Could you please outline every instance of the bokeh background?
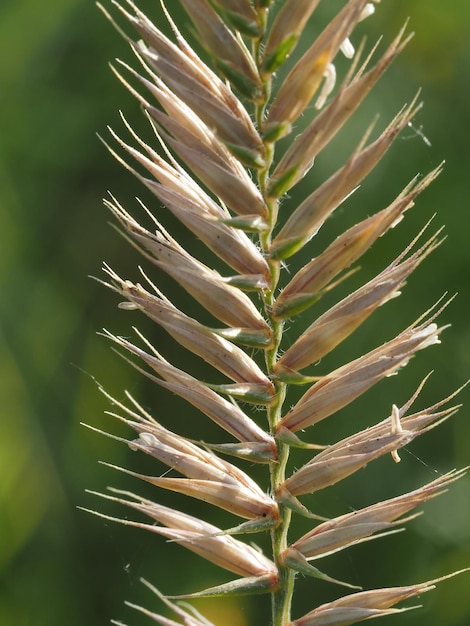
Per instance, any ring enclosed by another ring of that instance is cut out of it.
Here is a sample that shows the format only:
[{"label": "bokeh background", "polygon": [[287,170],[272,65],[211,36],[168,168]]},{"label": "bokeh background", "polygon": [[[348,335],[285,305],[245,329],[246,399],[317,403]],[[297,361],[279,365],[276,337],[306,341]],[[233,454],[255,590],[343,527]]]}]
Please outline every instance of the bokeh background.
[{"label": "bokeh background", "polygon": [[[107,123],[120,129],[119,108],[140,130],[143,126],[137,105],[112,75],[107,62],[117,56],[131,60],[127,47],[90,0],[2,0],[0,7],[0,583],[0,624],[7,626],[99,626],[116,617],[135,626],[149,621],[122,604],[125,599],[157,608],[158,602],[138,581],[143,576],[167,593],[186,592],[228,580],[214,567],[155,536],[97,519],[76,508],[99,506],[114,515],[120,510],[98,503],[85,489],[103,490],[109,484],[151,493],[98,463],[98,459],[142,469],[149,466],[124,447],[80,426],[80,422],[122,432],[103,412],[110,406],[97,389],[97,381],[120,399],[127,388],[166,425],[189,436],[221,437],[204,419],[148,383],[113,352],[98,332],[103,326],[123,335],[136,323],[171,357],[174,348],[165,335],[134,315],[116,309],[116,297],[93,280],[105,259],[121,273],[135,278],[138,257],[109,224],[101,199],[109,188],[130,210],[136,209],[135,195],[156,204],[108,154],[95,133],[105,136]],[[415,173],[426,173],[445,158],[445,172],[392,234],[386,236],[363,262],[365,274],[378,270],[411,240],[425,222],[437,211],[431,230],[445,224],[446,242],[411,278],[402,297],[384,308],[337,355],[338,363],[380,342],[410,323],[446,291],[459,295],[442,314],[441,323],[453,325],[443,334],[443,344],[418,355],[400,375],[381,384],[319,430],[318,438],[327,442],[387,416],[392,402],[404,403],[428,371],[435,370],[419,401],[420,408],[431,404],[463,384],[470,375],[469,117],[470,101],[470,4],[465,0],[443,3],[439,0],[396,0],[380,4],[376,15],[360,28],[372,41],[382,32],[388,42],[408,16],[415,38],[368,99],[364,109],[321,159],[298,193],[304,193],[347,155],[375,112],[380,112],[379,129],[422,87],[423,110],[352,201],[351,208],[341,209],[325,230],[330,238],[361,216],[383,208]],[[427,512],[399,536],[360,546],[323,563],[328,574],[368,587],[415,583],[470,565],[470,481],[465,478],[448,494],[424,507]],[[335,515],[414,488],[450,469],[470,463],[469,392],[465,389],[459,398],[467,405],[449,422],[405,450],[397,467],[387,458],[305,503],[326,515]],[[424,609],[388,618],[388,625],[467,626],[470,622],[469,574],[464,574],[423,598]],[[197,603],[211,619],[225,626],[268,624],[266,599],[262,598]],[[325,583],[301,579],[296,597],[296,617],[339,592]],[[317,11],[304,41],[309,41],[338,2],[324,2]],[[141,0],[140,7],[159,20],[162,13],[154,0]],[[189,502],[190,511],[212,520],[211,511]],[[301,263],[316,253],[313,248],[297,261]],[[174,17],[183,17],[175,1]],[[161,278],[164,289],[172,289],[171,283]],[[234,522],[220,515],[220,524]],[[296,534],[307,529],[302,521]],[[165,493],[158,500],[172,502]]]}]

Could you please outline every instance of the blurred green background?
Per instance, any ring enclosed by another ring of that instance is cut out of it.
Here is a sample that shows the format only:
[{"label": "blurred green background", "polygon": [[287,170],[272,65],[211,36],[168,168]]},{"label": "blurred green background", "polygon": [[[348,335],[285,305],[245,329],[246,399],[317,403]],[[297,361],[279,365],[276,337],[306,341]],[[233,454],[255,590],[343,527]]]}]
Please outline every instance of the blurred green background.
[{"label": "blurred green background", "polygon": [[[222,581],[218,569],[155,536],[107,523],[78,510],[76,506],[101,506],[84,489],[102,490],[109,484],[146,491],[98,464],[98,460],[138,466],[129,450],[81,427],[80,421],[120,432],[103,412],[109,407],[93,379],[121,399],[128,388],[166,425],[191,436],[221,437],[192,411],[140,379],[97,333],[103,326],[124,335],[135,322],[149,333],[168,357],[173,349],[166,337],[136,316],[116,309],[113,295],[87,276],[99,276],[102,260],[133,278],[139,258],[110,226],[101,199],[109,188],[131,210],[136,208],[135,194],[153,202],[108,154],[94,133],[105,135],[108,122],[120,130],[119,108],[140,128],[138,107],[115,79],[106,64],[115,56],[132,59],[126,45],[89,0],[2,0],[0,7],[0,311],[0,624],[7,626],[98,626],[115,617],[136,625],[149,622],[123,605],[125,599],[157,608],[157,602],[138,581],[143,575],[167,593],[186,592]],[[410,323],[445,291],[460,293],[439,319],[453,325],[444,333],[442,345],[418,355],[400,376],[384,382],[319,432],[326,440],[386,417],[392,402],[403,404],[428,370],[436,370],[418,403],[420,408],[437,401],[466,381],[470,372],[469,206],[470,8],[468,1],[396,0],[379,5],[377,15],[360,28],[372,41],[382,32],[387,43],[408,15],[416,37],[369,98],[351,132],[355,142],[373,114],[379,110],[382,127],[421,86],[425,105],[413,128],[404,133],[352,202],[365,215],[384,207],[416,172],[426,173],[445,158],[445,172],[395,230],[364,261],[364,271],[377,270],[401,250],[436,211],[434,230],[445,223],[448,240],[411,278],[403,296],[380,312],[338,355],[340,362],[365,345],[368,349]],[[470,483],[467,478],[438,500],[426,505],[426,515],[411,524],[405,534],[360,547],[324,562],[327,573],[367,587],[416,583],[470,565]],[[470,457],[469,392],[465,389],[460,398],[467,405],[452,420],[409,447],[398,467],[386,458],[308,504],[328,516],[412,489],[454,467],[466,466]],[[470,620],[469,574],[444,583],[423,599],[426,608],[388,619],[387,624],[424,624],[428,626],[468,626]],[[227,626],[268,623],[266,601],[262,598],[198,604],[212,620]],[[325,583],[300,579],[295,610],[296,617],[339,593]],[[299,191],[305,193],[320,172],[347,155],[352,146],[347,133],[334,144]],[[342,208],[331,224],[340,230],[358,215]],[[155,0],[141,0],[140,6],[151,15],[160,16]],[[202,506],[190,504],[195,514],[209,515]],[[315,13],[321,23],[328,2]],[[433,146],[429,147],[420,135],[422,131]],[[170,502],[166,493],[158,500]]]}]

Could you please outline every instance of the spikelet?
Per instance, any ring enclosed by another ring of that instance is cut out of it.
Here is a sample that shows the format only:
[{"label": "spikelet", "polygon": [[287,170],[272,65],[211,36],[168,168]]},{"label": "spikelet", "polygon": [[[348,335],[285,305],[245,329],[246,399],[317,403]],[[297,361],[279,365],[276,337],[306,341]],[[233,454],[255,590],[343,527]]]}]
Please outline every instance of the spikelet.
[{"label": "spikelet", "polygon": [[[117,489],[93,494],[145,518],[144,522],[91,510],[100,517],[143,529],[179,545],[235,576],[233,580],[183,596],[164,595],[145,581],[178,621],[133,604],[127,604],[163,626],[216,626],[186,604],[171,601],[177,598],[256,593],[271,595],[272,626],[343,626],[409,609],[395,606],[402,601],[428,591],[447,576],[419,584],[363,591],[318,569],[311,563],[362,542],[393,533],[420,513],[416,508],[447,490],[466,470],[454,470],[415,490],[330,519],[306,508],[300,498],[334,485],[385,454],[400,462],[398,450],[448,419],[459,407],[451,403],[458,391],[426,408],[409,413],[425,382],[402,407],[394,404],[388,417],[350,435],[325,447],[311,441],[312,426],[333,416],[380,381],[404,368],[415,354],[441,341],[438,316],[451,299],[441,300],[393,338],[329,372],[319,361],[336,349],[380,307],[399,295],[409,277],[441,243],[440,230],[422,240],[428,224],[386,267],[319,315],[312,306],[351,274],[351,268],[379,238],[401,221],[420,193],[440,174],[442,166],[412,181],[389,203],[337,236],[298,271],[281,282],[283,262],[307,246],[325,222],[369,174],[422,106],[417,97],[399,110],[372,141],[372,123],[343,165],[290,209],[280,205],[286,194],[304,178],[321,152],[346,123],[410,39],[406,25],[389,44],[353,48],[355,25],[372,14],[379,0],[346,0],[340,10],[289,68],[290,57],[310,20],[315,20],[319,0],[284,0],[275,7],[272,0],[180,0],[203,56],[185,39],[162,1],[162,11],[172,34],[168,35],[129,0],[112,1],[113,11],[98,6],[127,40],[138,61],[138,70],[119,60],[113,71],[142,107],[155,137],[153,145],[138,135],[122,115],[123,131],[110,130],[109,152],[155,196],[155,208],[140,207],[154,223],[150,231],[111,194],[105,202],[126,237],[150,265],[137,282],[123,277],[105,264],[103,283],[121,297],[120,308],[142,312],[178,345],[210,366],[214,379],[200,380],[197,372],[174,365],[135,327],[135,340],[103,332],[139,372],[170,393],[178,395],[221,429],[220,442],[194,441],[172,431],[166,412],[157,419],[128,394],[124,403],[103,392],[116,409],[108,414],[135,435],[128,438],[90,428],[156,460],[152,474],[104,464],[156,487],[202,501],[229,513],[236,520],[226,529],[139,495]],[[294,619],[290,615],[297,572],[357,590]],[[204,308],[212,323],[200,322],[190,305],[182,311],[152,282],[152,268],[163,271]],[[160,216],[167,210],[207,247],[207,257],[196,258],[163,227]],[[310,518],[314,528],[296,539],[288,536],[292,513]],[[286,338],[285,321],[309,310],[310,318],[300,335]],[[271,552],[265,555],[244,536],[270,532]],[[252,464],[260,464],[270,482],[268,494],[250,475]],[[351,59],[344,79],[336,81],[336,55]],[[302,465],[294,462],[298,447],[311,451],[311,459]],[[291,384],[305,387],[294,404],[288,400]],[[286,78],[278,85],[274,73],[286,63]],[[295,136],[291,135],[300,116],[305,116],[304,128]],[[163,570],[158,584],[165,584]]]}]

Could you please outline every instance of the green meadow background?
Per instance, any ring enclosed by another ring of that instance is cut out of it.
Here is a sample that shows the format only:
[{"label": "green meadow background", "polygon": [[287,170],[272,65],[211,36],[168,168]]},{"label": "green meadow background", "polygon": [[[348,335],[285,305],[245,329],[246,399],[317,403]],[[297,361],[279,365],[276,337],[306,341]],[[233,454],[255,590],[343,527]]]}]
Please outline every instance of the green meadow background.
[{"label": "green meadow background", "polygon": [[[7,626],[99,626],[114,618],[136,626],[150,622],[124,605],[124,599],[160,610],[162,606],[139,581],[143,576],[168,594],[190,592],[231,578],[208,563],[157,536],[94,518],[76,507],[97,507],[111,514],[128,514],[84,492],[112,485],[150,495],[154,492],[99,464],[99,460],[160,473],[126,447],[82,427],[80,421],[127,435],[103,412],[110,408],[96,382],[120,399],[127,388],[165,425],[189,436],[216,441],[222,434],[188,407],[147,382],[113,352],[99,332],[103,327],[126,336],[137,323],[169,358],[176,349],[164,333],[133,313],[116,309],[116,297],[88,276],[100,276],[104,259],[124,276],[136,279],[139,258],[112,227],[101,200],[109,188],[137,216],[136,194],[165,219],[164,210],[113,160],[95,134],[106,136],[108,123],[124,134],[118,110],[147,134],[136,104],[114,77],[107,64],[116,56],[132,61],[128,48],[90,0],[1,0],[0,13],[0,624]],[[361,264],[366,274],[380,269],[402,250],[436,212],[429,234],[445,224],[446,241],[409,281],[402,296],[382,309],[323,365],[335,366],[382,342],[413,321],[445,292],[459,295],[440,316],[440,324],[452,324],[443,334],[443,344],[417,355],[401,374],[385,381],[308,437],[327,443],[387,416],[392,403],[403,404],[429,370],[435,370],[416,406],[427,407],[464,383],[470,377],[470,217],[470,4],[465,0],[444,3],[439,0],[383,0],[375,17],[359,28],[373,42],[381,32],[388,43],[408,16],[415,38],[371,94],[364,108],[321,158],[298,192],[304,194],[348,155],[375,113],[379,111],[378,130],[421,88],[425,106],[410,129],[406,129],[374,173],[325,228],[325,242],[355,220],[383,208],[416,173],[425,173],[446,159],[445,171],[394,231],[382,239]],[[470,565],[470,481],[464,478],[449,493],[423,507],[426,514],[409,524],[405,533],[359,546],[319,564],[328,574],[367,587],[418,583]],[[401,465],[384,458],[337,486],[304,501],[322,515],[335,515],[412,489],[453,468],[467,465],[470,458],[470,394],[466,388],[458,399],[467,405],[456,416],[403,451]],[[468,626],[470,620],[469,573],[408,605],[424,603],[424,609],[385,619],[387,625]],[[197,602],[206,615],[222,626],[268,625],[267,598]],[[298,579],[294,618],[338,594],[338,589],[319,581]],[[221,524],[233,524],[235,520],[197,504],[157,493],[159,502],[172,503]],[[331,10],[343,3],[322,2],[303,41],[307,45]],[[157,0],[140,0],[141,8],[161,21]],[[157,279],[191,313],[191,308],[166,278]],[[320,250],[314,240],[293,265],[305,262]],[[182,362],[204,377],[205,368],[189,356]],[[167,2],[177,20],[183,17],[177,3]],[[309,526],[300,521],[292,536],[305,532]],[[176,237],[188,235],[177,227]]]}]

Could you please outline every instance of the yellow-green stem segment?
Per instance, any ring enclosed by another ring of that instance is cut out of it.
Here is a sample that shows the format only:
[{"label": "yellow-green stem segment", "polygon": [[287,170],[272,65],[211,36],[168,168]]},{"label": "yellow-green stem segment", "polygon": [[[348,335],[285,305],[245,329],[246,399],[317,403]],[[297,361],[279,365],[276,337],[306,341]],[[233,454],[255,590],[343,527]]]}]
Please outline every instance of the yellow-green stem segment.
[{"label": "yellow-green stem segment", "polygon": [[[273,334],[273,344],[265,353],[266,372],[272,379],[282,337],[284,322],[272,318],[271,313],[279,278],[280,262],[269,258],[272,236],[278,217],[278,199],[268,198],[269,172],[274,158],[274,144],[265,142],[265,167],[258,171],[258,185],[267,205],[269,213],[268,229],[260,233],[260,245],[267,258],[270,269],[270,288],[264,292],[263,297],[266,318],[270,321]],[[294,586],[295,572],[280,561],[280,556],[287,547],[287,536],[291,518],[291,510],[280,504],[280,524],[271,530],[272,557],[279,571],[279,587],[271,594],[272,616],[272,626],[284,626],[291,621],[290,612]],[[278,460],[270,465],[270,490],[274,495],[285,479],[286,467],[289,456],[289,446],[278,440]],[[267,410],[267,417],[271,434],[275,435],[276,429],[282,417],[282,408],[286,392],[286,384],[273,379],[276,389],[276,400]],[[271,93],[271,77],[264,75],[264,101],[256,103],[255,118],[259,130],[262,130],[266,107]],[[261,65],[261,45],[262,37],[254,43],[254,57]],[[266,26],[267,18],[267,9],[260,9],[263,25]]]}]

